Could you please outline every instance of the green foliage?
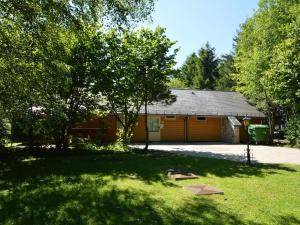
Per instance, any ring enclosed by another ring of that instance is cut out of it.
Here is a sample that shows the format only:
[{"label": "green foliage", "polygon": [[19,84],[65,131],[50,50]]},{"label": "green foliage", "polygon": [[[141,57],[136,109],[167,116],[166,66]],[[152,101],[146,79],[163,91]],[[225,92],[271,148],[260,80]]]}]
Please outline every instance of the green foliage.
[{"label": "green foliage", "polygon": [[207,44],[199,50],[198,55],[194,53],[189,56],[188,57],[185,62],[181,69],[181,75],[182,79],[184,79],[187,86],[196,88],[201,89],[215,89],[216,83],[217,78],[219,77],[218,68],[219,59],[216,56],[215,52],[215,48],[211,47],[208,42]]},{"label": "green foliage", "polygon": [[34,24],[42,24],[46,21],[51,21],[62,26],[75,26],[76,29],[87,24],[96,23],[108,23],[111,25],[122,25],[140,21],[146,19],[152,11],[154,6],[154,0],[122,0],[114,1],[92,0],[70,1],[66,0],[56,1],[49,1],[25,0],[21,2],[18,0],[5,0],[0,2],[0,18],[20,18],[29,25]]},{"label": "green foliage", "polygon": [[11,126],[10,122],[7,118],[5,114],[0,101],[0,149],[4,147],[5,146],[5,142],[9,139],[10,139],[11,135]]},{"label": "green foliage", "polygon": [[12,141],[22,142],[22,143],[31,147],[50,144],[54,143],[45,125],[46,120],[45,115],[40,111],[32,111],[28,110],[17,116],[15,116],[12,122],[12,133],[11,137]]},{"label": "green foliage", "polygon": [[199,50],[198,56],[200,61],[201,74],[202,76],[201,78],[195,77],[194,84],[195,84],[201,89],[214,89],[216,84],[216,80],[218,77],[218,59],[216,56],[215,52],[215,48],[211,47],[207,42],[205,46],[205,47]]},{"label": "green foliage", "polygon": [[0,149],[4,147],[6,140],[10,139],[11,131],[11,125],[7,119],[0,118]]},{"label": "green foliage", "polygon": [[236,70],[234,64],[234,56],[231,54],[227,54],[229,55],[223,55],[219,62],[218,69],[219,76],[216,81],[216,85],[215,89],[221,91],[230,91],[234,88],[235,84],[233,76],[236,72]]},{"label": "green foliage", "polygon": [[116,134],[117,140],[115,142],[116,145],[118,145],[122,146],[126,148],[127,145],[130,141],[133,135],[133,133],[131,132],[127,134],[125,132],[123,127],[121,125],[121,127],[117,129],[117,133]]},{"label": "green foliage", "polygon": [[76,137],[72,137],[72,147],[74,147],[75,151],[83,151],[102,152],[111,152],[109,153],[116,152],[123,152],[128,151],[131,149],[126,145],[124,145],[122,140],[117,140],[115,143],[109,144],[108,145],[103,143],[97,138],[93,139],[89,139]]},{"label": "green foliage", "polygon": [[[273,94],[275,103],[283,105],[290,108],[295,111],[300,111],[300,48],[300,38],[299,34],[300,30],[300,17],[299,19],[298,27],[296,27],[296,23],[288,26],[287,28],[289,31],[287,38],[277,45],[275,47],[273,50],[273,57],[272,57],[269,69],[265,72],[264,83],[266,86],[268,92]],[[299,8],[298,13],[300,13],[300,6]]]},{"label": "green foliage", "polygon": [[169,88],[181,88],[183,89],[188,88],[188,87],[184,81],[178,78],[172,78],[168,83]]},{"label": "green foliage", "polygon": [[[262,109],[266,110],[273,105],[279,104],[292,106],[285,101],[293,101],[297,100],[296,96],[298,92],[295,87],[300,74],[295,72],[299,63],[299,40],[299,4],[297,1],[269,0],[260,1],[259,8],[255,15],[246,21],[242,26],[237,38],[236,55],[236,64],[238,71],[236,78],[239,92],[240,91],[246,95]],[[286,84],[285,83],[284,79],[288,80]],[[283,98],[279,95],[286,95]]]},{"label": "green foliage", "polygon": [[[101,98],[99,94],[92,92],[92,87],[95,82],[95,73],[100,74],[104,73],[103,68],[107,68],[107,51],[103,31],[103,26],[120,28],[148,18],[149,14],[153,9],[153,0],[105,1],[100,0],[66,1],[27,1],[0,1],[0,70],[1,74],[0,83],[0,105],[4,107],[5,116],[11,120],[33,107],[42,107],[46,115],[45,128],[53,137],[58,149],[68,147],[71,125],[80,121],[96,108],[101,109],[99,105]],[[32,119],[29,127],[39,126]],[[97,69],[92,65],[97,61]]]},{"label": "green foliage", "polygon": [[[46,109],[48,130],[52,133],[58,148],[66,148],[68,145],[71,126],[85,119],[96,109],[101,109],[100,105],[101,99],[100,95],[97,93],[92,93],[95,74],[102,73],[107,64],[105,59],[106,55],[104,48],[104,39],[98,37],[104,36],[100,30],[96,32],[94,28],[86,30],[73,38],[75,42],[63,43],[63,46],[68,47],[63,51],[58,50],[52,55],[61,56],[61,60],[48,68],[48,72],[47,81],[50,88],[45,90],[44,95],[47,100],[42,102],[42,106]],[[98,67],[93,66],[96,60],[97,61]],[[67,39],[63,39],[62,42],[67,41]],[[100,62],[102,67],[100,67]]]},{"label": "green foliage", "polygon": [[290,118],[288,122],[288,125],[285,131],[286,135],[286,137],[290,142],[291,145],[295,146],[300,147],[300,114],[297,114]]},{"label": "green foliage", "polygon": [[[108,33],[106,37],[108,61],[107,69],[102,73],[98,73],[95,79],[96,90],[103,94],[108,103],[107,107],[115,114],[123,129],[121,134],[124,145],[130,141],[133,127],[136,122],[142,106],[145,102],[150,103],[159,99],[166,98],[165,93],[169,93],[167,84],[170,75],[174,74],[175,57],[176,49],[173,54],[169,52],[174,43],[170,39],[166,37],[164,29],[158,27],[153,31],[146,29],[142,29],[137,31],[123,30],[121,34],[113,30]],[[98,67],[98,63],[96,61],[93,66]]]},{"label": "green foliage", "polygon": [[201,69],[199,63],[198,56],[194,53],[192,53],[192,54],[188,56],[185,62],[181,68],[181,72],[180,73],[181,79],[183,79],[188,87],[193,87],[194,85],[194,77],[198,77],[199,80],[202,76],[201,75]]},{"label": "green foliage", "polygon": [[289,0],[290,1],[280,0],[260,0],[257,12],[243,24],[237,38],[235,64],[237,71],[235,78],[237,85],[237,90],[243,93],[253,103],[267,114],[269,120],[271,141],[274,129],[275,112],[282,107],[289,111],[295,112],[299,106],[299,67],[300,63],[299,58],[299,38],[300,6],[299,1]]}]

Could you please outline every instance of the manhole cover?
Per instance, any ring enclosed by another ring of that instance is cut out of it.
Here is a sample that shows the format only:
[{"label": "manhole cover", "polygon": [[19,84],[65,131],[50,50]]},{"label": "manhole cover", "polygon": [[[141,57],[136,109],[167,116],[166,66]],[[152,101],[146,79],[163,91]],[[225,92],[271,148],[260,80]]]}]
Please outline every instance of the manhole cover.
[{"label": "manhole cover", "polygon": [[224,192],[215,188],[215,187],[210,186],[206,185],[191,185],[187,186],[184,186],[184,189],[188,190],[192,192],[197,195],[203,195],[220,194],[224,194]]},{"label": "manhole cover", "polygon": [[167,170],[168,174],[169,177],[175,180],[194,179],[199,177],[195,175],[195,174],[187,172],[181,171],[183,170],[175,169],[171,169]]}]

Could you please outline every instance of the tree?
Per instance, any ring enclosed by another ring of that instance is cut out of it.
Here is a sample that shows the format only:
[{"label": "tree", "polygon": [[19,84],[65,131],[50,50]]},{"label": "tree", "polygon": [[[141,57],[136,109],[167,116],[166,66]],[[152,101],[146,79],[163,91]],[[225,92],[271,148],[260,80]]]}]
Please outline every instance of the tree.
[{"label": "tree", "polygon": [[216,81],[216,85],[215,89],[221,91],[228,91],[232,90],[235,85],[235,83],[233,79],[233,75],[237,72],[236,71],[234,64],[234,56],[231,54],[226,54],[228,55],[223,55],[220,60],[218,68],[219,77],[218,78]]},{"label": "tree", "polygon": [[[94,52],[88,47],[93,44],[88,39],[93,37],[87,32],[92,31],[96,32],[99,28],[99,24],[107,26],[114,26],[119,28],[123,25],[129,26],[133,23],[147,18],[153,8],[153,0],[107,1],[98,0],[86,1],[26,1],[6,0],[0,2],[0,68],[1,76],[0,80],[1,94],[0,102],[4,109],[5,116],[12,120],[14,116],[26,112],[35,106],[43,105],[43,109],[47,114],[49,129],[55,136],[57,148],[67,148],[68,132],[71,123],[77,120],[79,114],[87,110],[92,98],[89,91],[91,83],[88,78],[92,71],[90,62],[99,59],[105,61],[101,56],[106,47],[100,44],[104,49]],[[77,60],[84,64],[79,65]],[[94,53],[99,55],[90,55]]]},{"label": "tree", "polygon": [[123,129],[121,139],[125,145],[129,143],[133,129],[143,105],[148,104],[155,100],[166,98],[165,94],[168,89],[167,82],[170,75],[174,74],[173,66],[175,65],[174,58],[176,54],[169,54],[170,49],[173,44],[165,35],[165,30],[161,28],[157,28],[154,32],[145,28],[138,31],[132,31],[124,30],[120,35],[114,31],[110,32],[107,40],[109,41],[109,62],[108,66],[109,70],[105,74],[100,74],[97,78],[97,84],[98,91],[104,95],[107,101],[109,109],[117,118]]},{"label": "tree", "polygon": [[176,88],[185,89],[189,87],[185,84],[185,82],[180,79],[176,77],[173,77],[173,79],[172,77],[168,83],[169,88]]},{"label": "tree", "polygon": [[[243,24],[237,38],[235,64],[237,69],[237,73],[235,77],[237,84],[237,89],[250,99],[250,101],[267,114],[270,128],[270,139],[272,143],[274,132],[276,111],[283,107],[290,108],[294,105],[287,102],[296,102],[298,98],[296,93],[298,88],[294,82],[297,81],[298,73],[296,70],[298,64],[297,59],[296,41],[299,34],[299,1],[295,0],[284,1],[282,0],[260,0],[257,12]],[[287,47],[289,43],[293,43],[290,50]],[[291,69],[287,68],[291,65]]]},{"label": "tree", "polygon": [[[95,91],[101,93],[105,98],[108,110],[115,115],[122,128],[121,137],[120,137],[124,145],[129,143],[132,132],[132,128],[137,119],[138,113],[142,105],[141,101],[140,88],[139,84],[141,79],[138,68],[140,54],[138,49],[140,44],[142,44],[136,33],[124,29],[120,35],[116,30],[112,30],[107,35],[106,39],[108,50],[107,48],[108,61],[107,70],[103,73],[97,73],[95,79],[96,83],[95,87]],[[97,68],[102,66],[100,60],[93,65]]]},{"label": "tree", "polygon": [[[24,27],[20,21],[13,21],[6,19],[0,20],[0,42],[1,46],[0,61],[0,69],[1,73],[0,84],[0,101],[3,107],[4,112],[3,116],[11,121],[12,121],[15,116],[21,116],[21,114],[25,115],[33,107],[41,102],[41,98],[40,91],[43,87],[38,77],[43,72],[43,66],[41,60],[42,56],[40,51],[38,49],[38,41],[32,36],[27,33],[31,32]],[[29,130],[32,131],[33,124],[32,116],[30,116],[28,120]],[[28,143],[32,146],[33,140],[32,135],[30,135]],[[33,115],[29,113],[26,115]]]},{"label": "tree", "polygon": [[[54,61],[46,67],[48,72],[44,78],[46,86],[43,93],[44,99],[42,105],[44,113],[47,115],[46,120],[49,130],[54,138],[57,149],[67,149],[69,144],[70,132],[72,127],[75,123],[79,122],[88,117],[91,112],[96,109],[100,109],[101,95],[92,92],[94,83],[94,79],[95,73],[100,74],[107,68],[107,55],[105,47],[104,33],[99,30],[95,31],[93,27],[91,30],[87,30],[80,36],[74,36],[73,42],[71,39],[72,35],[68,31],[62,33],[61,40],[55,39],[58,45],[54,48],[48,49],[48,53],[56,57],[59,56],[60,60],[56,62]],[[102,64],[95,70],[94,65],[95,63]],[[49,46],[55,46],[55,43]]]},{"label": "tree", "polygon": [[[273,52],[273,56],[270,62],[270,66],[266,72],[263,81],[267,89],[267,92],[272,93],[277,104],[279,104],[289,108],[293,114],[300,112],[300,72],[300,40],[299,33],[300,29],[297,23],[296,22],[286,25],[285,27],[289,32],[284,40],[274,47]],[[298,10],[300,14],[300,6]]]},{"label": "tree", "polygon": [[194,85],[194,78],[197,77],[199,81],[202,78],[200,65],[199,62],[198,56],[194,53],[192,53],[192,54],[188,56],[183,65],[181,68],[180,75],[180,79],[183,80],[188,87],[193,87]]},{"label": "tree", "polygon": [[207,44],[199,50],[197,55],[194,53],[189,56],[188,57],[185,62],[181,68],[181,77],[185,82],[187,86],[200,89],[215,89],[216,81],[219,76],[218,71],[218,65],[219,61],[215,53],[215,48],[211,47],[209,43],[205,43]]},{"label": "tree", "polygon": [[169,55],[170,48],[176,43],[166,37],[164,29],[158,27],[153,33],[149,30],[144,30],[142,37],[145,44],[145,48],[140,49],[143,56],[141,65],[140,66],[140,71],[143,78],[142,81],[142,92],[144,107],[145,124],[146,144],[144,150],[147,151],[148,149],[149,138],[148,123],[148,117],[147,106],[153,102],[161,101],[164,100],[166,104],[171,102],[175,100],[170,91],[167,84],[170,76],[176,73],[173,67],[176,65],[175,58],[178,49],[175,49],[173,54]]},{"label": "tree", "polygon": [[294,146],[300,147],[300,114],[295,114],[289,119],[288,124],[286,130],[286,137],[290,142],[291,145]]},{"label": "tree", "polygon": [[0,151],[5,145],[5,139],[8,139],[11,133],[11,126],[8,120],[3,117],[3,110],[1,108],[1,104],[0,106]]},{"label": "tree", "polygon": [[218,63],[219,61],[215,53],[215,48],[211,47],[207,42],[205,46],[206,47],[204,47],[200,49],[198,54],[201,72],[202,77],[201,78],[197,77],[195,77],[194,81],[194,85],[197,85],[198,88],[203,89],[214,89],[216,85],[216,80],[218,77]]},{"label": "tree", "polygon": [[70,1],[65,0],[57,1],[49,1],[25,0],[21,2],[18,0],[4,0],[0,2],[0,19],[8,18],[13,20],[17,18],[20,19],[29,26],[35,29],[37,25],[42,25],[46,22],[50,21],[58,25],[68,27],[75,25],[78,28],[91,23],[107,23],[110,25],[122,25],[141,21],[147,18],[153,10],[154,4],[154,0],[122,0],[114,1],[92,0]]}]

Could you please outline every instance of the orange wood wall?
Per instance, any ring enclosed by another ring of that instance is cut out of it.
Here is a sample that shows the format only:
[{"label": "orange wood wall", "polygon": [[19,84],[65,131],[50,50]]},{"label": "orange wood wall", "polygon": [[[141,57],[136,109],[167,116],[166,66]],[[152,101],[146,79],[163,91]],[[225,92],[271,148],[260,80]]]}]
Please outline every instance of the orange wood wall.
[{"label": "orange wood wall", "polygon": [[75,135],[81,137],[91,137],[100,138],[105,142],[111,142],[116,140],[116,133],[117,129],[116,118],[113,116],[109,116],[105,118],[93,119],[89,120],[75,125],[76,128],[98,128],[103,126],[103,123],[107,130],[104,134],[99,135],[95,130],[78,130],[72,133]]},{"label": "orange wood wall", "polygon": [[[197,120],[197,117],[191,116],[187,118],[187,131],[188,141],[221,141],[221,118],[213,117],[207,117],[205,122]],[[160,133],[161,141],[170,141],[181,142],[185,141],[184,118],[183,116],[177,116],[175,120],[171,120],[165,119],[165,117],[161,115],[161,121],[162,127]],[[86,122],[80,124],[75,127],[91,128],[95,128],[99,127],[100,122],[103,120],[107,128],[107,132],[102,138],[103,141],[111,142],[116,140],[117,124],[117,119],[113,116],[108,116],[107,118],[90,120]],[[144,116],[140,116],[138,119],[138,123],[134,126],[133,133],[132,142],[141,142],[145,140],[145,129]],[[242,140],[244,135],[243,130],[241,126],[240,134]]]},{"label": "orange wood wall", "polygon": [[138,122],[135,126],[133,130],[133,134],[132,139],[133,142],[140,142],[144,141],[146,137],[145,132],[145,123],[144,119],[145,120],[144,116],[139,116],[138,121]]},{"label": "orange wood wall", "polygon": [[[163,116],[161,116],[161,120],[160,121],[162,126],[163,126],[160,131],[160,137],[161,141],[176,141],[180,142],[184,141],[184,117],[178,117],[177,116],[175,120],[168,120]],[[138,124],[134,127],[132,141],[137,142],[141,142],[145,140],[145,125],[144,116],[140,116],[138,120]]]},{"label": "orange wood wall", "polygon": [[184,117],[182,116],[176,116],[174,120],[170,119],[166,119],[163,115],[161,118],[161,123],[163,126],[161,129],[161,141],[174,141],[183,142],[185,134],[184,133]]},{"label": "orange wood wall", "polygon": [[111,142],[116,140],[117,139],[116,135],[117,131],[117,121],[115,117],[116,116],[109,116],[109,117],[105,119],[106,123],[106,124],[108,128],[105,138],[105,141],[107,141]]},{"label": "orange wood wall", "polygon": [[[199,121],[194,117],[188,117],[187,122],[188,120],[188,131],[187,129],[188,137],[188,141],[221,141],[221,118],[206,117],[208,118],[205,122]],[[161,115],[161,123],[162,127],[160,131],[161,141],[170,141],[181,142],[185,141],[184,118],[183,116],[177,116],[175,120],[165,119],[165,117]],[[138,125],[134,129],[132,141],[136,142],[140,142],[145,140],[145,129],[144,116],[140,116],[138,121]]]},{"label": "orange wood wall", "polygon": [[199,121],[198,122],[197,117],[189,117],[188,120],[188,141],[221,141],[221,118],[207,117],[206,116],[206,121]]}]

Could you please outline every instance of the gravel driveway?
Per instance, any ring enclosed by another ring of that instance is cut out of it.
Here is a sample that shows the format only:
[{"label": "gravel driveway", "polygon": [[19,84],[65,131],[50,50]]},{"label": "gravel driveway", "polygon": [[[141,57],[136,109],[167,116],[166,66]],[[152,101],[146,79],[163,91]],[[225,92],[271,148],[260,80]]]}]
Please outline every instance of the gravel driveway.
[{"label": "gravel driveway", "polygon": [[[150,144],[148,149],[155,150],[159,150],[172,152],[182,154],[203,157],[211,157],[231,160],[240,161],[245,160],[244,153],[246,148],[246,144],[237,144],[215,143],[194,143],[190,144],[178,143],[164,143],[160,144]],[[260,163],[268,163],[291,164],[300,164],[300,149],[295,149],[284,147],[267,146],[257,145],[251,145],[249,149],[252,149],[253,156],[253,160]],[[145,146],[137,144],[132,147],[142,148]]]}]

